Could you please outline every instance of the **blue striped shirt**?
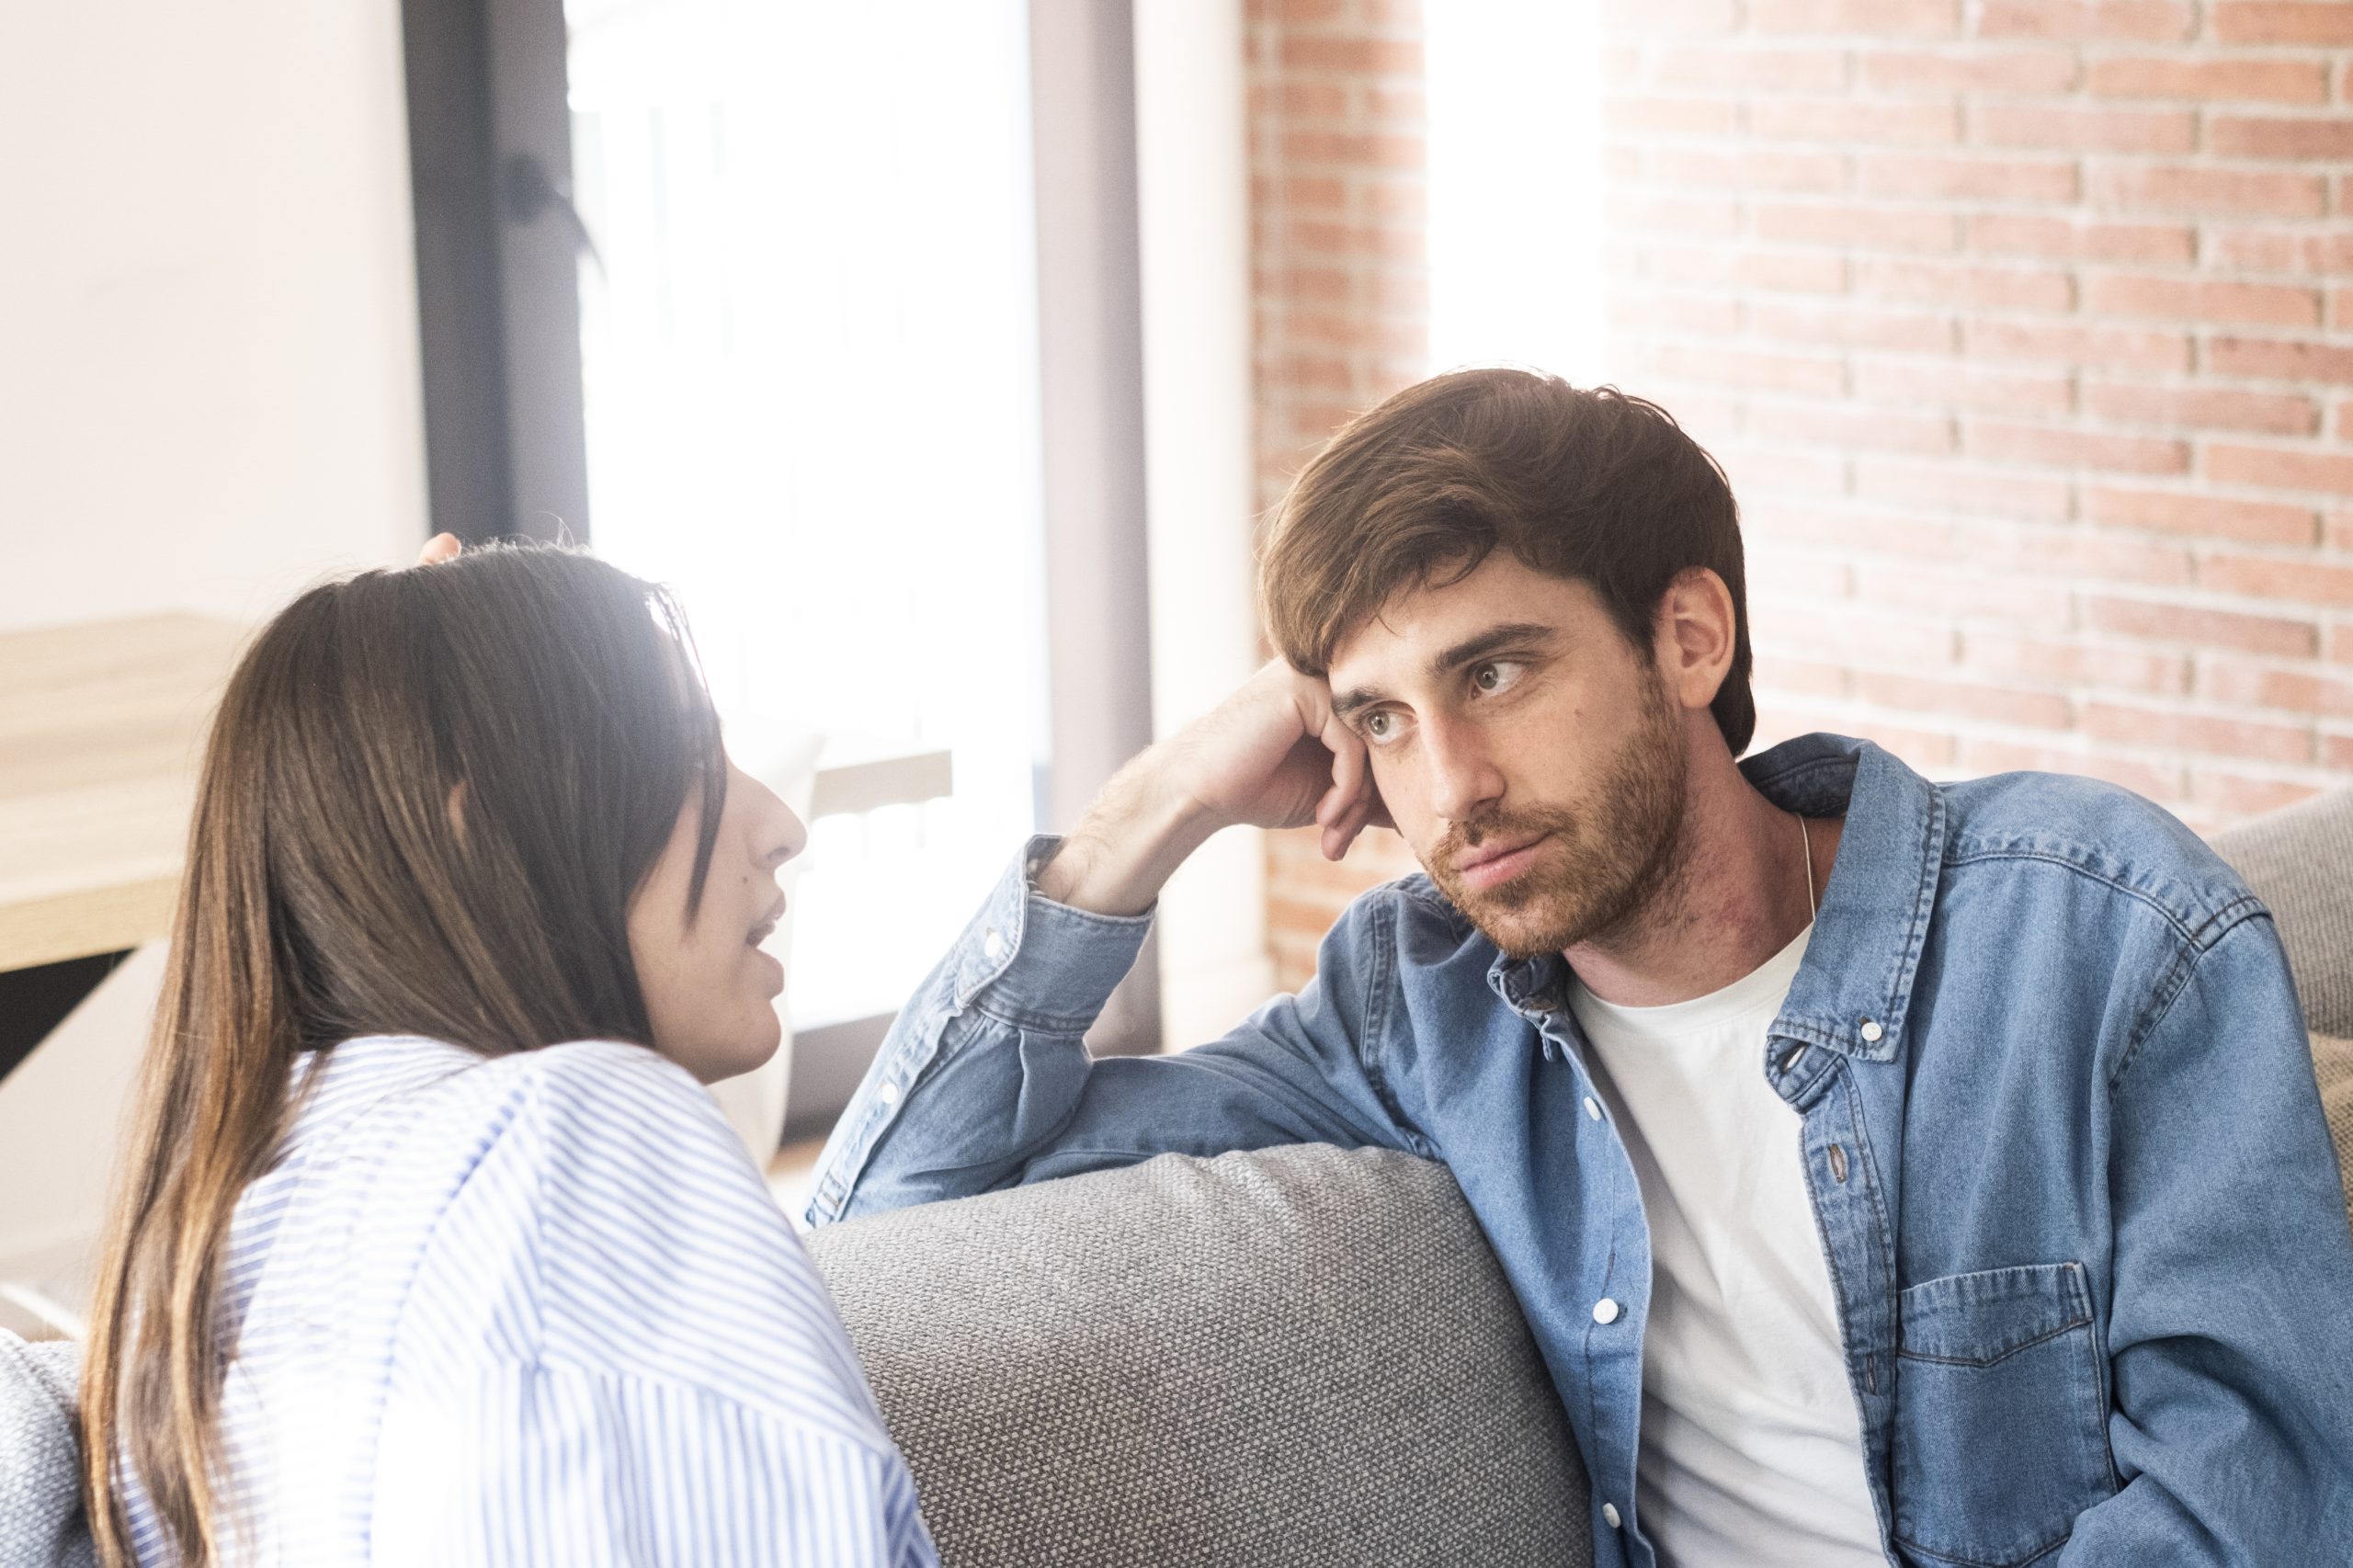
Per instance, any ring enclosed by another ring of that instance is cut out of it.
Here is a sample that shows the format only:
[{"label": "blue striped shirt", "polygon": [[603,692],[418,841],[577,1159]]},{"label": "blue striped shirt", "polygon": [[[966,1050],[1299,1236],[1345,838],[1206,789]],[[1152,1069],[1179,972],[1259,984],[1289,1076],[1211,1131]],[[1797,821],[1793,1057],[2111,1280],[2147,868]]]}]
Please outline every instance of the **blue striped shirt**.
[{"label": "blue striped shirt", "polygon": [[[937,1562],[905,1465],[890,1440],[828,1294],[799,1240],[708,1095],[678,1066],[638,1046],[587,1041],[492,1059],[434,1040],[368,1037],[297,1071],[307,1095],[280,1158],[244,1196],[233,1222],[222,1297],[231,1354],[222,1396],[230,1560],[263,1563],[825,1564],[904,1568]],[[173,1560],[156,1521],[135,1483],[126,1497],[140,1563]]]}]

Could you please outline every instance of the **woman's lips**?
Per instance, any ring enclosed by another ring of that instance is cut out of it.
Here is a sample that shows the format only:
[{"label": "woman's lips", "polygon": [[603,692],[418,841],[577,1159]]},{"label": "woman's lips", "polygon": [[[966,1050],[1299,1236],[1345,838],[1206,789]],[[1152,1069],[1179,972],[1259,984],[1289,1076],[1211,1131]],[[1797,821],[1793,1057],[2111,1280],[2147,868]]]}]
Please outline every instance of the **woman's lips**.
[{"label": "woman's lips", "polygon": [[1458,858],[1454,869],[1456,877],[1468,887],[1480,891],[1490,890],[1514,879],[1531,864],[1536,852],[1550,837],[1549,833],[1507,848],[1483,846],[1470,859]]},{"label": "woman's lips", "polygon": [[751,927],[746,937],[746,946],[758,949],[776,931],[785,910],[785,900],[780,895],[765,916]]}]

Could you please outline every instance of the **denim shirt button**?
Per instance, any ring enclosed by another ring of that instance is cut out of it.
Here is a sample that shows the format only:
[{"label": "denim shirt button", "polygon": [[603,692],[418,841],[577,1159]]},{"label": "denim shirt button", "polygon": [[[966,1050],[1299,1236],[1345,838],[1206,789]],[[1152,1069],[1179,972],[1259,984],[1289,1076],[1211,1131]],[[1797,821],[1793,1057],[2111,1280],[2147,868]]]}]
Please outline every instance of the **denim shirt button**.
[{"label": "denim shirt button", "polygon": [[1606,1325],[1613,1324],[1620,1314],[1620,1305],[1612,1299],[1605,1298],[1596,1303],[1592,1311],[1592,1316],[1597,1324]]},{"label": "denim shirt button", "polygon": [[901,1091],[898,1083],[885,1078],[879,1085],[876,1092],[878,1099],[886,1107],[894,1105],[899,1098]]},{"label": "denim shirt button", "polygon": [[1583,1100],[1584,1108],[1589,1119],[1596,1121],[1602,1119],[1602,1110],[1597,1099],[1589,1096]]},{"label": "denim shirt button", "polygon": [[983,945],[983,951],[988,960],[995,961],[1003,958],[1006,951],[1006,941],[1000,931],[993,926],[984,931]]},{"label": "denim shirt button", "polygon": [[1881,1025],[1874,1020],[1867,1018],[1861,1021],[1859,1033],[1862,1039],[1867,1042],[1875,1043],[1881,1040],[1884,1032]]},{"label": "denim shirt button", "polygon": [[1603,1517],[1608,1525],[1614,1529],[1620,1528],[1621,1523],[1620,1515],[1613,1504],[1605,1503],[1602,1509]]}]

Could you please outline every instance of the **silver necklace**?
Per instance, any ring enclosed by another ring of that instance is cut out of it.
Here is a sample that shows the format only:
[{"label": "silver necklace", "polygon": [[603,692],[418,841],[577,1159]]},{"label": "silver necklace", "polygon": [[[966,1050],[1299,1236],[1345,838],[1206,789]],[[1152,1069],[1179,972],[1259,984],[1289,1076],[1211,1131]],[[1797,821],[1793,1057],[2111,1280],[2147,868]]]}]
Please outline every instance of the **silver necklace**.
[{"label": "silver necklace", "polygon": [[1801,826],[1802,851],[1805,864],[1806,881],[1809,903],[1809,915],[1810,922],[1819,912],[1811,857],[1810,831],[1806,818],[1801,813],[1798,817]]}]

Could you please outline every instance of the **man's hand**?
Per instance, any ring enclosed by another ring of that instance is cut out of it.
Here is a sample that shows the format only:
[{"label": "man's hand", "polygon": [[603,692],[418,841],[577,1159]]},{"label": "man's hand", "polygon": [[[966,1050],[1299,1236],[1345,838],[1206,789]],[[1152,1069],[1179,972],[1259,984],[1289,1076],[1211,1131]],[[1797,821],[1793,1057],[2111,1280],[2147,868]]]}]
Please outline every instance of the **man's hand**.
[{"label": "man's hand", "polygon": [[1387,822],[1372,783],[1363,744],[1332,711],[1328,686],[1277,659],[1264,667],[1215,710],[1135,758],[1115,776],[1039,880],[1040,892],[1058,902],[1099,913],[1132,915],[1151,906],[1167,879],[1198,846],[1221,827],[1244,824],[1266,827],[1321,826],[1323,853],[1336,861],[1366,825]]},{"label": "man's hand", "polygon": [[438,564],[456,558],[461,553],[461,542],[454,534],[444,532],[436,535],[426,542],[421,551],[416,564],[421,565]]}]

